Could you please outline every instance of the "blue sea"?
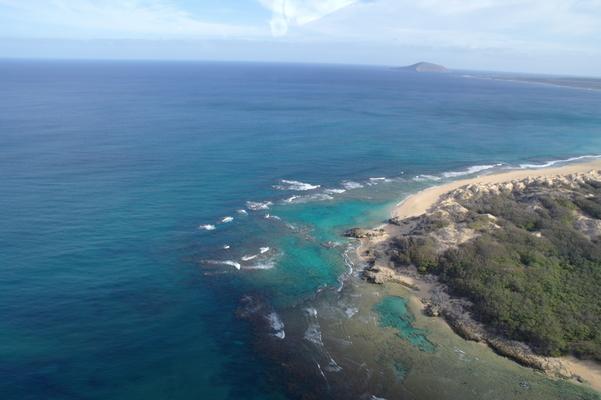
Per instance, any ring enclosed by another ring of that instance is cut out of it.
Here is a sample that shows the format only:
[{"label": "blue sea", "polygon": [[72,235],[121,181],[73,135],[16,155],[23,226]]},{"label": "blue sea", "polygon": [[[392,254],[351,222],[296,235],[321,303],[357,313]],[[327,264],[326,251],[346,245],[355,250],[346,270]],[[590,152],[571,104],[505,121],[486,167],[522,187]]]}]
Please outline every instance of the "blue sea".
[{"label": "blue sea", "polygon": [[[313,388],[293,372],[306,367],[325,379],[313,382],[335,399],[345,378],[353,374],[340,358],[326,368],[317,357],[298,362],[299,343],[312,342],[328,348],[328,336],[315,328],[310,302],[338,302],[359,268],[349,257],[353,244],[340,236],[348,227],[377,225],[386,219],[391,206],[409,194],[440,182],[497,170],[559,164],[601,154],[601,92],[526,83],[476,79],[461,73],[417,74],[384,67],[242,63],[61,61],[3,60],[0,69],[0,398],[8,400],[66,399],[277,399],[310,398]],[[509,384],[521,391],[524,375],[530,378],[526,398],[597,398],[584,387],[546,379],[507,361],[499,361]],[[446,351],[433,332],[426,352],[415,348],[400,335],[391,335],[405,351],[395,361],[399,391],[437,375],[418,364]],[[484,391],[469,366],[457,369],[470,390],[457,387],[458,398],[482,398]],[[344,392],[347,398],[383,398],[385,383],[368,392]],[[404,391],[401,399],[443,398],[444,392]],[[363,311],[374,335],[394,330],[367,318],[379,308]],[[491,398],[510,398],[488,392]],[[338,353],[328,350],[331,362]]]}]

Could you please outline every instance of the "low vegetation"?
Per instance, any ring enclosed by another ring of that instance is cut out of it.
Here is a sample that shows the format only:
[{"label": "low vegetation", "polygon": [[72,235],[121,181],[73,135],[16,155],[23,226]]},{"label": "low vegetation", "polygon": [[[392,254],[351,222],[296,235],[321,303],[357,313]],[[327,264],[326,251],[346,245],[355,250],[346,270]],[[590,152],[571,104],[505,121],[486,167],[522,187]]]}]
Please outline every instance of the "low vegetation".
[{"label": "low vegetation", "polygon": [[[472,315],[493,331],[508,338],[526,342],[539,354],[557,356],[570,353],[580,357],[601,360],[601,246],[600,231],[583,230],[578,222],[588,221],[588,226],[601,226],[601,184],[581,183],[574,188],[552,189],[541,186],[519,192],[484,194],[457,201],[463,208],[462,213],[450,214],[446,223],[424,221],[421,225],[429,228],[396,239],[393,260],[402,265],[413,264],[423,273],[433,273],[447,285],[451,294],[469,299],[472,304]],[[440,249],[432,232],[449,224],[462,224],[476,231],[474,238],[457,246]]]}]

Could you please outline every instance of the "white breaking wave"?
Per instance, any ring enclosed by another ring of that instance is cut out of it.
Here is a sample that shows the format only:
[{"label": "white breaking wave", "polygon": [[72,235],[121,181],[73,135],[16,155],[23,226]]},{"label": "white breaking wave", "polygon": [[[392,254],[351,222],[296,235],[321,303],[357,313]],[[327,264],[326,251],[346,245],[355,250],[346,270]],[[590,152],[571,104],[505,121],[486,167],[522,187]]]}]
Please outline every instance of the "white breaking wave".
[{"label": "white breaking wave", "polygon": [[348,319],[352,318],[357,312],[358,314],[358,308],[354,307],[349,307],[345,309],[345,313]]},{"label": "white breaking wave", "polygon": [[309,316],[315,318],[317,317],[317,310],[313,307],[307,307],[309,308],[305,308],[304,310],[307,314]]},{"label": "white breaking wave", "polygon": [[368,180],[372,183],[379,183],[386,182],[384,183],[392,182],[392,179],[384,177],[372,177]]},{"label": "white breaking wave", "polygon": [[248,261],[256,258],[257,256],[258,258],[258,254],[254,255],[246,255],[241,257],[241,260],[244,261]]},{"label": "white breaking wave", "polygon": [[321,375],[326,382],[327,382],[327,378],[321,367],[321,365],[316,361],[314,362],[316,363],[318,370],[319,370]]},{"label": "white breaking wave", "polygon": [[[601,158],[601,155],[585,155],[555,160],[538,163],[525,163],[519,164],[519,169],[532,169],[547,168],[559,164],[568,163],[588,159],[597,159]],[[453,178],[468,175],[487,170],[504,166],[509,169],[515,168],[508,164],[502,163],[495,163],[497,164],[481,165],[475,165],[461,171],[448,171],[441,174],[443,178]],[[442,178],[434,175],[422,174],[414,177],[413,181],[419,182],[428,181],[438,181]]]},{"label": "white breaking wave", "polygon": [[582,155],[584,156],[571,157],[571,158],[556,160],[549,161],[541,164],[520,164],[519,168],[526,169],[533,169],[550,167],[551,166],[562,163],[567,163],[581,160],[590,158],[593,159],[601,158],[601,155]]},{"label": "white breaking wave", "polygon": [[312,201],[323,201],[332,200],[335,198],[334,197],[326,193],[317,193],[313,194],[304,196],[294,196],[286,200],[286,202],[291,203],[297,204],[304,203]]},{"label": "white breaking wave", "polygon": [[238,209],[237,212],[238,213],[242,215],[246,215],[249,213],[244,209]]},{"label": "white breaking wave", "polygon": [[338,372],[342,370],[342,367],[339,366],[334,359],[330,357],[330,360],[327,367],[325,368],[330,372]]},{"label": "white breaking wave", "polygon": [[227,217],[222,218],[221,222],[224,223],[228,223],[233,221],[234,219],[234,218],[230,216],[225,216]]},{"label": "white breaking wave", "polygon": [[260,247],[260,254],[263,254],[269,251],[270,249],[270,247]]},{"label": "white breaking wave", "polygon": [[304,339],[315,344],[319,346],[323,346],[322,335],[320,327],[318,323],[317,322],[313,322],[311,323],[310,323],[304,334]]},{"label": "white breaking wave", "polygon": [[476,165],[469,167],[465,170],[461,171],[453,171],[445,172],[441,175],[446,178],[452,178],[467,175],[475,174],[475,173],[502,166],[504,164],[498,163],[497,164],[485,165]]},{"label": "white breaking wave", "polygon": [[227,265],[235,267],[238,270],[242,269],[241,268],[241,264],[237,262],[230,260],[226,260],[222,261],[218,260],[208,260],[203,262],[207,263],[205,264],[222,265]]},{"label": "white breaking wave", "polygon": [[206,225],[201,225],[197,228],[200,229],[209,231],[214,230],[216,229],[215,225],[209,224],[204,224]]},{"label": "white breaking wave", "polygon": [[280,220],[282,219],[278,216],[269,214],[268,212],[266,215],[265,213],[265,218],[267,219],[271,219]]},{"label": "white breaking wave", "polygon": [[273,335],[281,339],[285,339],[284,323],[276,312],[270,312],[266,317],[268,321],[273,332]]},{"label": "white breaking wave", "polygon": [[224,246],[223,244],[223,249],[227,250],[230,249],[230,245],[225,244]]},{"label": "white breaking wave", "polygon": [[314,190],[320,188],[320,185],[315,185],[308,183],[303,182],[294,180],[289,180],[281,179],[279,185],[274,185],[273,187],[278,190],[306,191],[310,190]]},{"label": "white breaking wave", "polygon": [[342,252],[344,262],[347,267],[347,272],[340,274],[338,278],[339,286],[336,292],[340,292],[343,290],[346,279],[353,274],[353,270],[354,264],[352,256],[356,252],[356,247],[350,244],[349,244],[343,253]]},{"label": "white breaking wave", "polygon": [[339,194],[344,193],[348,190],[344,189],[332,188],[330,189],[326,189],[325,188],[324,193],[333,194]]},{"label": "white breaking wave", "polygon": [[238,270],[242,269],[241,268],[241,265],[238,263],[234,261],[230,261],[229,260],[222,262],[227,265],[233,266]]},{"label": "white breaking wave", "polygon": [[253,270],[266,270],[273,269],[276,265],[274,261],[271,261],[267,262],[254,265],[249,266],[245,266],[241,267],[244,269]]},{"label": "white breaking wave", "polygon": [[261,202],[247,201],[246,204],[248,209],[255,211],[260,210],[264,210],[269,209],[269,207],[274,204],[270,201]]},{"label": "white breaking wave", "polygon": [[432,181],[440,181],[441,179],[440,177],[432,175],[424,174],[420,174],[422,175],[418,175],[413,178],[413,181],[417,182]]},{"label": "white breaking wave", "polygon": [[362,188],[365,186],[360,183],[352,181],[346,181],[342,182],[342,186],[346,189],[349,190],[355,189]]}]

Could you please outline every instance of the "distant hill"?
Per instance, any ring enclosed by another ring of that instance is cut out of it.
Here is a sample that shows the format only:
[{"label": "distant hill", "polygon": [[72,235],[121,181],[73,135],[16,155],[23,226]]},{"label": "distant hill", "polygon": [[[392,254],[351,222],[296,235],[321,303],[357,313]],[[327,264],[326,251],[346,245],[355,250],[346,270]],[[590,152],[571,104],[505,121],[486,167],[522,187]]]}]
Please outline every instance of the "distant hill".
[{"label": "distant hill", "polygon": [[420,62],[415,64],[398,68],[398,69],[407,71],[422,72],[430,72],[441,73],[448,72],[448,69],[441,65],[425,62]]}]

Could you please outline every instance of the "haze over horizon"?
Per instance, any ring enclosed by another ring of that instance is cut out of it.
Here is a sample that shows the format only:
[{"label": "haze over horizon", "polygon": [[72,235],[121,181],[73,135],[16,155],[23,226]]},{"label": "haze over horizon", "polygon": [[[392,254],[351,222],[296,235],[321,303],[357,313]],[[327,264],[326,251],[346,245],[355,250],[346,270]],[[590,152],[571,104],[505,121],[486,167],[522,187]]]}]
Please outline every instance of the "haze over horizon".
[{"label": "haze over horizon", "polygon": [[113,0],[49,0],[0,0],[0,58],[144,59],[177,60],[291,62],[394,65],[406,65],[421,61],[430,61],[457,69],[600,76],[601,65],[601,0],[596,0],[465,0],[423,0],[414,2],[385,0],[241,0],[234,4],[215,0],[196,2],[189,0],[133,0],[125,2]]}]

